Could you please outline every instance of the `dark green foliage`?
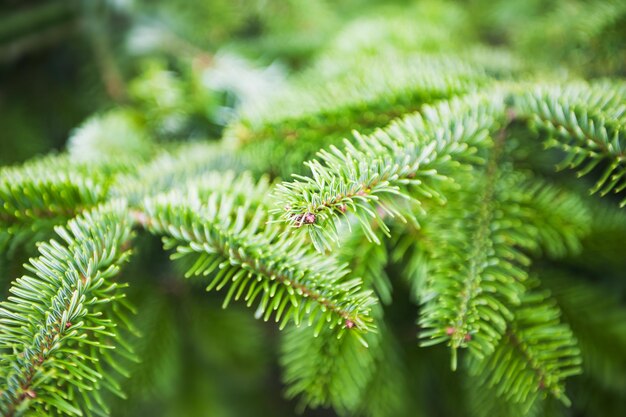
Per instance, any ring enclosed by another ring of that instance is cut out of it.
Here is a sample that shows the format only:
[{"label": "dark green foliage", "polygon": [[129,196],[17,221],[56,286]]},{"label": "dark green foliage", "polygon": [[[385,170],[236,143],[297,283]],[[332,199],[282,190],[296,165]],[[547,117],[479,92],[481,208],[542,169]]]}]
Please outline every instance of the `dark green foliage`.
[{"label": "dark green foliage", "polygon": [[[562,310],[564,319],[570,326],[577,336],[582,354],[585,375],[593,381],[593,385],[597,385],[606,389],[618,391],[623,390],[626,383],[624,376],[626,361],[622,353],[626,342],[624,331],[626,310],[620,304],[616,298],[605,289],[590,285],[575,277],[558,277],[558,275],[545,280]],[[548,271],[547,276],[553,275],[555,271]]]}]

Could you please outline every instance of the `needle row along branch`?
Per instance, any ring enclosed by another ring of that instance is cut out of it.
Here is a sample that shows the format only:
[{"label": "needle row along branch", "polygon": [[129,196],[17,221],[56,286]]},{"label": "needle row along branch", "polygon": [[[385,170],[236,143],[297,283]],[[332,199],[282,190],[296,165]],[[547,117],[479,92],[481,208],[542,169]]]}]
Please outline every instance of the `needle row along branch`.
[{"label": "needle row along branch", "polygon": [[[432,268],[427,289],[422,296],[424,307],[419,322],[423,329],[421,336],[425,346],[446,342],[452,347],[452,370],[457,368],[457,348],[468,346],[475,355],[482,356],[490,354],[511,317],[510,306],[518,303],[524,288],[521,282],[526,279],[526,273],[518,266],[529,263],[527,258],[514,248],[515,239],[511,239],[511,228],[497,218],[497,213],[508,209],[502,204],[501,157],[507,132],[504,126],[496,135],[493,149],[484,170],[476,169],[457,197],[443,210],[457,218],[467,217],[468,221],[460,224],[451,217],[441,222],[440,227],[448,222],[449,233],[441,233],[432,238],[438,242],[432,256]],[[510,216],[503,216],[506,222]]]},{"label": "needle row along branch", "polygon": [[[540,86],[516,98],[516,109],[519,117],[525,119],[537,130],[547,135],[545,147],[561,149],[565,155],[559,166],[560,169],[569,168],[578,170],[578,176],[584,176],[596,169],[600,170],[601,174],[591,192],[598,193],[603,196],[611,192],[622,193],[626,188],[626,133],[624,127],[626,123],[626,100],[623,93],[609,85],[577,83],[564,86]],[[620,207],[626,206],[626,198],[620,196]]]},{"label": "needle row along branch", "polygon": [[568,377],[581,373],[581,353],[576,340],[569,326],[560,321],[561,312],[548,291],[535,288],[537,282],[530,282],[530,289],[524,294],[521,304],[513,310],[514,318],[493,354],[483,359],[471,358],[468,363],[469,371],[479,386],[494,389],[496,394],[511,402],[522,404],[524,410],[528,411],[537,400],[549,393],[569,406],[570,402],[565,393],[564,381]]},{"label": "needle row along branch", "polygon": [[[479,150],[491,146],[490,131],[495,131],[503,117],[504,103],[499,93],[493,92],[488,96],[474,95],[423,108],[421,113],[408,116],[366,137],[356,134],[353,143],[346,140],[344,151],[334,147],[318,153],[319,159],[306,163],[311,170],[311,177],[297,176],[294,182],[284,182],[278,186],[276,194],[283,207],[275,210],[294,231],[305,229],[316,249],[321,252],[329,250],[339,241],[337,222],[348,213],[353,214],[372,241],[379,242],[372,224],[379,226],[388,235],[389,230],[382,220],[382,215],[414,220],[413,212],[422,200],[446,201],[441,189],[464,164],[482,162]],[[416,204],[403,204],[398,195]]]},{"label": "needle row along branch", "polygon": [[520,302],[526,290],[523,282],[527,280],[531,255],[544,252],[551,257],[558,257],[579,252],[581,238],[587,233],[590,216],[586,206],[578,196],[547,185],[539,179],[508,169],[507,164],[502,164],[497,173],[475,174],[459,181],[463,186],[450,197],[450,203],[444,208],[428,215],[420,234],[420,239],[428,242],[425,278],[425,284],[419,295],[423,304],[420,320],[422,345],[446,343],[452,348],[454,368],[457,348],[469,348],[471,355],[481,358],[492,354],[513,318],[513,310]]},{"label": "needle row along branch", "polygon": [[72,166],[65,156],[51,156],[27,163],[21,166],[0,169],[0,249],[20,236],[28,237],[42,230],[52,229],[52,225],[64,223],[85,209],[93,207],[106,199],[106,185],[95,174],[80,166]]},{"label": "needle row along branch", "polygon": [[122,328],[127,321],[123,289],[125,285],[113,281],[130,252],[126,249],[131,237],[132,220],[127,214],[125,204],[117,200],[85,214],[56,229],[61,241],[52,240],[39,246],[40,256],[24,266],[32,273],[15,280],[10,290],[11,296],[0,304],[0,376],[0,414],[6,417],[21,415],[27,409],[35,415],[107,415],[107,410],[101,398],[100,388],[105,388],[117,395],[123,395],[114,376],[122,368],[118,363],[122,356],[132,359],[132,355],[121,340]]},{"label": "needle row along branch", "polygon": [[144,204],[144,212],[137,215],[148,230],[163,237],[165,248],[177,250],[171,257],[189,260],[191,265],[186,275],[211,275],[207,290],[227,288],[224,307],[232,300],[244,299],[249,307],[258,302],[256,316],[268,320],[273,312],[282,329],[288,322],[302,323],[307,316],[308,325],[314,325],[316,335],[325,327],[338,329],[337,336],[348,330],[358,334],[371,330],[370,308],[376,302],[371,292],[362,290],[360,279],[344,279],[348,272],[345,266],[337,263],[333,257],[324,257],[311,252],[296,239],[288,239],[276,223],[267,223],[267,206],[260,205],[251,212],[237,202],[237,196],[227,192],[214,192],[205,201],[189,195],[184,197],[175,192],[148,200]]}]

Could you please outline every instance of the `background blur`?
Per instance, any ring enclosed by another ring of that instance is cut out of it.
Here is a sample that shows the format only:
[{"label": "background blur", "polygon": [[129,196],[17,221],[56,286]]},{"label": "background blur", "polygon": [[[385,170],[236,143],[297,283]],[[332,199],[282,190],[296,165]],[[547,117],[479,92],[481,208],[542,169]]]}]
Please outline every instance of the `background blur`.
[{"label": "background blur", "polygon": [[[489,51],[509,51],[523,63],[585,77],[626,76],[626,1],[560,0],[474,0],[437,2],[350,0],[3,0],[0,6],[0,165],[22,162],[35,155],[61,149],[88,117],[102,113],[107,136],[149,135],[163,141],[217,139],[241,102],[252,102],[280,83],[290,74],[304,68],[331,40],[346,49],[354,42],[370,43],[374,49],[386,39],[405,35],[411,47],[428,52],[460,52],[469,43],[490,47]],[[139,326],[144,334],[139,350],[143,363],[125,384],[130,400],[117,403],[114,416],[294,416],[298,401],[283,400],[277,356],[276,326],[257,322],[249,311],[235,304],[226,311],[219,309],[221,295],[214,295],[181,281],[164,256],[159,241],[145,236],[141,250],[125,275],[132,276],[133,298],[140,311]],[[432,367],[428,381],[410,377],[417,415],[464,416],[464,409],[459,406],[445,350],[416,348],[412,304],[400,296],[388,314],[406,351],[408,364]],[[413,23],[409,33],[380,32],[363,25],[376,19],[391,19],[401,17]],[[0,276],[19,276],[19,264],[0,262]],[[332,416],[332,411],[307,411],[306,416]],[[14,257],[26,259],[29,249],[23,249]],[[9,281],[0,279],[4,291]]]},{"label": "background blur", "polygon": [[[275,64],[278,73],[303,67],[337,32],[359,17],[393,13],[393,9],[410,8],[411,1],[333,0],[3,0],[0,8],[0,160],[3,164],[21,161],[35,154],[62,147],[71,131],[92,113],[120,105],[130,105],[140,110],[157,111],[166,134],[175,134],[178,138],[219,136],[221,106],[233,106],[233,86],[226,80],[211,83],[202,73],[215,64],[216,53],[221,58],[217,64],[237,66],[234,56],[244,56],[260,66]],[[455,2],[431,2],[421,9],[414,34],[428,39],[420,47],[424,49],[458,49],[464,42],[479,41],[487,45],[511,48],[525,59],[548,66],[561,65],[587,76],[625,75],[626,1],[560,0],[460,0]],[[423,21],[424,12],[431,21]]]}]

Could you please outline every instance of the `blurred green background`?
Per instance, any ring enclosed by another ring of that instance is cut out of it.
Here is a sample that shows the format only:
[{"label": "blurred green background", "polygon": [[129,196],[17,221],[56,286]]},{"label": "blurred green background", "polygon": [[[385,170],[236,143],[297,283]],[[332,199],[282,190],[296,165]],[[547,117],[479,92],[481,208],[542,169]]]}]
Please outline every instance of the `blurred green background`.
[{"label": "blurred green background", "polygon": [[[342,28],[363,16],[373,16],[413,7],[412,1],[334,0],[64,0],[4,0],[0,9],[0,164],[22,161],[35,154],[62,148],[71,131],[91,114],[122,104],[135,107],[152,118],[165,116],[164,124],[176,125],[167,134],[175,134],[177,138],[220,136],[220,107],[234,104],[227,85],[210,87],[202,74],[217,53],[248,57],[258,66],[274,64],[283,72],[289,72],[305,66]],[[511,49],[535,65],[560,66],[589,77],[626,75],[626,53],[623,46],[626,35],[626,6],[624,1],[542,0],[461,0],[454,2],[421,2],[419,21],[410,36],[423,37],[425,41],[412,43],[423,50],[454,52],[470,41]],[[173,92],[180,95],[154,108],[159,95]],[[155,84],[160,91],[150,90]]]},{"label": "blurred green background", "polygon": [[[126,132],[155,137],[164,143],[174,140],[217,140],[240,102],[254,100],[290,75],[303,69],[332,41],[341,52],[360,42],[374,49],[391,41],[424,52],[461,53],[471,42],[493,53],[495,66],[499,51],[509,51],[524,65],[592,78],[626,76],[626,1],[540,0],[390,1],[348,0],[4,0],[0,6],[0,165],[19,163],[35,155],[61,149],[88,117],[101,113],[109,136]],[[138,326],[144,334],[137,351],[144,361],[125,384],[130,400],[116,402],[113,416],[296,416],[297,402],[283,399],[277,355],[279,350],[275,326],[256,321],[247,309],[237,304],[226,311],[220,310],[221,295],[205,294],[201,284],[191,285],[178,279],[180,272],[170,267],[157,240],[144,236],[140,252],[125,273],[132,283],[132,299],[139,308]],[[391,312],[386,312],[403,347],[409,367],[431,366],[428,381],[422,372],[411,378],[415,415],[463,416],[467,413],[453,401],[462,395],[449,368],[445,350],[416,349],[413,307],[400,287]],[[408,21],[401,31],[376,30],[376,18]],[[2,276],[19,276],[19,262],[1,262]],[[332,410],[306,410],[306,416],[333,416]],[[30,253],[24,248],[14,258],[25,259]],[[608,397],[619,408],[623,401]]]}]

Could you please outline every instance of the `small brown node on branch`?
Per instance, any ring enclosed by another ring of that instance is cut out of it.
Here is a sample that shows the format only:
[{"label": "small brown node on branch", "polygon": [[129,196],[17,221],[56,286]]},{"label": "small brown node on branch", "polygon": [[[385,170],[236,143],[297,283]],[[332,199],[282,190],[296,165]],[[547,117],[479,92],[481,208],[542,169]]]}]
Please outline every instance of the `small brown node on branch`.
[{"label": "small brown node on branch", "polygon": [[316,218],[315,214],[309,212],[304,215],[303,222],[306,224],[311,224],[315,223],[316,219]]}]

